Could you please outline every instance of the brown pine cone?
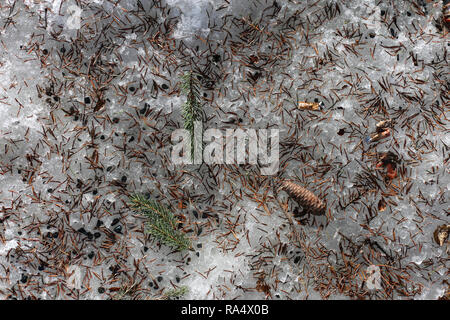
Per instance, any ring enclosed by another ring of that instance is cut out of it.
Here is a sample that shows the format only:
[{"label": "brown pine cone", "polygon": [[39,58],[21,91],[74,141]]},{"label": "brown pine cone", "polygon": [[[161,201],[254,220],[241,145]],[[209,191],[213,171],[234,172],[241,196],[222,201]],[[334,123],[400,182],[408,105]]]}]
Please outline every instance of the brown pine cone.
[{"label": "brown pine cone", "polygon": [[281,188],[286,191],[289,195],[291,197],[301,206],[302,206],[304,211],[308,211],[314,215],[321,215],[325,214],[326,207],[325,203],[312,193],[308,190],[288,180],[284,180],[281,184]]}]

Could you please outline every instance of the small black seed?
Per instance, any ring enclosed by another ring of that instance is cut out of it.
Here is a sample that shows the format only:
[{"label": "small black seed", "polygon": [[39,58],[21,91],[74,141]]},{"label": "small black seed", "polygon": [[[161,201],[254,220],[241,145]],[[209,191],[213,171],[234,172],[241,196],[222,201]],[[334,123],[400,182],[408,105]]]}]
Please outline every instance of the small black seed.
[{"label": "small black seed", "polygon": [[135,139],[133,135],[129,140],[128,142],[130,142],[135,141],[133,140]]},{"label": "small black seed", "polygon": [[294,263],[297,264],[300,260],[300,256],[296,256],[294,260]]},{"label": "small black seed", "polygon": [[119,218],[115,218],[111,224],[111,226],[113,226],[120,222],[120,219]]},{"label": "small black seed", "polygon": [[103,221],[102,220],[98,220],[96,226],[96,228],[99,228],[102,224],[103,226]]},{"label": "small black seed", "polygon": [[54,96],[53,98],[56,102],[59,101],[59,97],[58,96]]},{"label": "small black seed", "polygon": [[115,227],[114,230],[116,233],[121,233],[122,229],[122,227],[123,226],[119,225]]},{"label": "small black seed", "polygon": [[200,253],[198,252],[196,252],[197,257],[201,256],[200,255]]},{"label": "small black seed", "polygon": [[79,116],[75,116],[74,119],[76,121],[80,120],[79,119]]},{"label": "small black seed", "polygon": [[154,285],[153,281],[152,283],[151,281],[149,284],[150,287],[153,287]]},{"label": "small black seed", "polygon": [[162,276],[158,276],[157,279],[158,282],[160,282],[164,279],[163,278]]},{"label": "small black seed", "polygon": [[94,236],[96,239],[100,237],[101,236],[100,232],[96,232],[95,231]]},{"label": "small black seed", "polygon": [[107,169],[108,172],[112,170],[114,168],[112,166],[108,166]]},{"label": "small black seed", "polygon": [[384,16],[386,12],[385,10],[381,10],[381,12],[380,12],[382,16]]},{"label": "small black seed", "polygon": [[61,53],[65,53],[66,51],[66,50],[63,46],[60,50]]},{"label": "small black seed", "polygon": [[112,119],[113,123],[117,123],[116,124],[120,121],[119,118],[115,117]]},{"label": "small black seed", "polygon": [[124,184],[127,180],[127,177],[125,175],[121,177],[121,180]]},{"label": "small black seed", "polygon": [[207,93],[204,93],[203,96],[204,97],[206,98],[208,96]]},{"label": "small black seed", "polygon": [[197,233],[197,237],[198,236],[202,233],[202,229],[200,226]]},{"label": "small black seed", "polygon": [[411,16],[411,12],[408,11],[406,14],[408,15],[406,16]]},{"label": "small black seed", "polygon": [[52,236],[54,238],[58,238],[59,234],[59,232],[57,231],[53,233]]},{"label": "small black seed", "polygon": [[164,83],[164,85],[163,83],[161,87],[163,87],[161,88],[165,90],[169,88],[169,86],[168,85]]},{"label": "small black seed", "polygon": [[148,247],[146,246],[145,245],[143,249],[145,253],[146,252],[148,251]]},{"label": "small black seed", "polygon": [[84,100],[85,105],[86,104],[90,104],[91,102],[91,101],[90,97],[85,97]]},{"label": "small black seed", "polygon": [[105,138],[104,134],[103,136],[102,134],[100,137],[101,140],[104,140]]},{"label": "small black seed", "polygon": [[98,289],[98,293],[103,294],[105,291],[106,290],[102,287],[99,287]]},{"label": "small black seed", "polygon": [[202,243],[198,243],[200,244],[197,244],[197,248],[202,248]]},{"label": "small black seed", "polygon": [[315,97],[314,102],[318,103],[320,101],[318,100],[320,99],[316,98]]},{"label": "small black seed", "polygon": [[376,37],[375,36],[375,33],[371,33],[369,36],[372,38]]},{"label": "small black seed", "polygon": [[222,59],[221,58],[219,54],[214,54],[213,56],[213,60],[214,62],[218,62]]},{"label": "small black seed", "polygon": [[136,91],[135,90],[135,86],[134,88],[133,86],[128,89],[132,92]]},{"label": "small black seed", "polygon": [[48,50],[47,49],[43,49],[42,53],[45,55],[49,54],[48,53]]},{"label": "small black seed", "polygon": [[345,130],[341,128],[337,133],[338,135],[342,136],[345,132]]},{"label": "small black seed", "polygon": [[51,189],[50,187],[47,191],[48,193],[52,193],[53,191],[52,187]]},{"label": "small black seed", "polygon": [[198,218],[198,212],[196,210],[192,210],[194,211],[192,212],[195,218]]},{"label": "small black seed", "polygon": [[22,235],[22,232],[20,231],[18,231],[18,235]]},{"label": "small black seed", "polygon": [[87,233],[87,231],[83,228],[79,228],[77,231],[81,233],[86,235]]},{"label": "small black seed", "polygon": [[177,283],[181,282],[180,281],[180,278],[178,276],[175,278]]},{"label": "small black seed", "polygon": [[21,170],[19,168],[18,173],[19,174],[21,174]]},{"label": "small black seed", "polygon": [[46,268],[42,265],[40,265],[38,268],[39,271],[42,271]]},{"label": "small black seed", "polygon": [[93,239],[93,234],[90,232],[88,232],[87,235],[88,239],[91,240]]},{"label": "small black seed", "polygon": [[94,257],[94,252],[92,251],[88,254],[88,258],[91,259]]},{"label": "small black seed", "polygon": [[98,190],[96,189],[93,190],[93,195],[96,195],[98,192]]},{"label": "small black seed", "polygon": [[23,273],[20,280],[22,283],[26,283],[28,279],[28,276],[24,274]]}]

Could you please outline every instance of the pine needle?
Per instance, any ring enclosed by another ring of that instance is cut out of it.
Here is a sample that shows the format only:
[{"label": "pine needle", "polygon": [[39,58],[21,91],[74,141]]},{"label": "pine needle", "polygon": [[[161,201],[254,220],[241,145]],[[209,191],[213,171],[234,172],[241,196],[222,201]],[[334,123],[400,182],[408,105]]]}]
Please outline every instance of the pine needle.
[{"label": "pine needle", "polygon": [[185,234],[177,229],[179,223],[173,213],[171,212],[165,207],[156,201],[149,199],[142,195],[134,195],[130,197],[131,202],[130,204],[132,209],[148,218],[148,221],[146,227],[146,232],[151,235],[164,244],[175,248],[180,251],[192,248],[191,242],[186,236]]}]

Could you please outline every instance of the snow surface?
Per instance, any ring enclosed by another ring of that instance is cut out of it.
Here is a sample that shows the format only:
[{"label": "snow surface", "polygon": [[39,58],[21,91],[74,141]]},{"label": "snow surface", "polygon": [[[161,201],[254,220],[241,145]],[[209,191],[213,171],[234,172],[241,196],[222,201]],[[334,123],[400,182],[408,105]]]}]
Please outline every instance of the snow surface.
[{"label": "snow surface", "polygon": [[[189,290],[184,299],[345,299],[362,297],[376,299],[436,299],[448,293],[448,241],[442,248],[432,239],[435,227],[449,222],[449,206],[448,37],[440,24],[442,1],[307,1],[237,0],[97,1],[3,0],[0,5],[0,299],[105,299],[114,298],[159,299],[167,290],[186,285]],[[278,128],[280,132],[280,170],[277,176],[261,176],[257,166],[174,166],[170,161],[172,131],[183,126],[181,107],[187,98],[180,91],[181,74],[191,70],[201,74],[205,128]],[[145,193],[172,208],[183,220],[183,230],[191,237],[195,251],[175,252],[144,235],[144,220],[129,209],[126,202],[131,193]],[[297,208],[284,192],[278,192],[277,178],[293,179],[327,201],[327,217],[304,216],[292,226],[286,216]],[[398,177],[390,183],[384,181],[383,170],[375,170],[376,153],[391,150],[399,156]],[[365,142],[378,121],[391,118],[395,122],[391,136],[376,143]],[[363,281],[371,264],[381,268],[381,289],[368,291]],[[323,101],[322,111],[297,110],[297,101]],[[136,291],[119,296],[118,291],[137,283]],[[377,183],[376,188],[362,177],[369,172]],[[387,201],[386,211],[377,208],[382,197]],[[117,236],[110,245],[105,228]],[[106,105],[94,111],[100,96]]]}]

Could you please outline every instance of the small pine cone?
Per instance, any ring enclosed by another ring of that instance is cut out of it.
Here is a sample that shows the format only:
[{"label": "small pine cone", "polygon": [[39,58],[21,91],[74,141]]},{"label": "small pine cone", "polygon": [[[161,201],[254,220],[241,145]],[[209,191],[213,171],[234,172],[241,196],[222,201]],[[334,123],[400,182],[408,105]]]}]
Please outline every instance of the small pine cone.
[{"label": "small pine cone", "polygon": [[302,206],[305,211],[310,211],[314,215],[321,215],[325,214],[326,207],[325,203],[312,193],[308,190],[290,181],[285,180],[281,183],[282,187],[281,188],[287,192],[298,204]]}]

